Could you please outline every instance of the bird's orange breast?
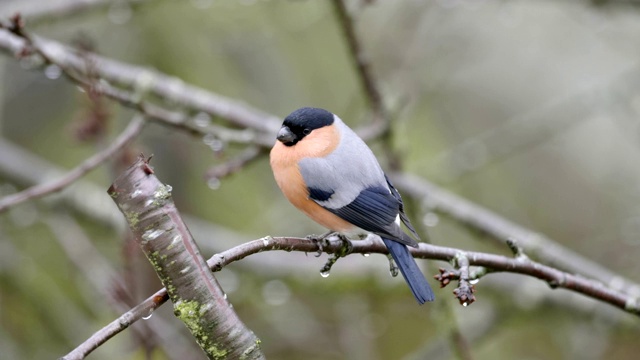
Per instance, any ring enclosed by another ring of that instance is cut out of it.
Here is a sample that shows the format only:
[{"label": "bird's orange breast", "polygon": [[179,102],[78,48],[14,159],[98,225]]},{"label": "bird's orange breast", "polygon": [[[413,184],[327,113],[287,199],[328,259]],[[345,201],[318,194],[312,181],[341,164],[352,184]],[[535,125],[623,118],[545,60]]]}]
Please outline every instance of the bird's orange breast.
[{"label": "bird's orange breast", "polygon": [[328,211],[309,198],[309,193],[299,168],[298,162],[302,159],[308,157],[323,157],[334,151],[340,141],[340,135],[335,126],[328,126],[314,131],[294,146],[286,146],[277,140],[270,154],[270,162],[276,182],[287,199],[297,208],[319,224],[331,230],[343,232],[349,232],[354,226]]}]

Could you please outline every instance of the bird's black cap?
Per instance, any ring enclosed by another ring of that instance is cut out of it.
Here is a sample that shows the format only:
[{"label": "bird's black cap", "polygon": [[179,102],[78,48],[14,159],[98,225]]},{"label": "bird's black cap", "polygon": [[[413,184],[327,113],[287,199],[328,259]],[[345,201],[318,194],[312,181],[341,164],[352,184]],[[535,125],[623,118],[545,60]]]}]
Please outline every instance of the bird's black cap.
[{"label": "bird's black cap", "polygon": [[294,111],[285,118],[281,129],[278,135],[278,140],[282,141],[285,145],[290,146],[294,145],[313,131],[313,130],[332,125],[334,121],[334,115],[330,112],[326,110],[318,108],[305,107]]}]

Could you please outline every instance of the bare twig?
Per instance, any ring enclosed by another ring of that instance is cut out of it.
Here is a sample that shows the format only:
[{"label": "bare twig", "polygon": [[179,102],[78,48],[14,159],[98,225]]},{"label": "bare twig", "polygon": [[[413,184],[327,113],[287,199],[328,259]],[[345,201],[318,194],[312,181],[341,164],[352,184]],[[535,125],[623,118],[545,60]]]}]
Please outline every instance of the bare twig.
[{"label": "bare twig", "polygon": [[347,42],[351,57],[355,67],[363,89],[366,95],[366,98],[378,121],[386,121],[386,112],[380,90],[376,83],[375,78],[372,71],[370,62],[364,50],[356,33],[352,17],[349,13],[344,0],[333,0],[333,5],[341,27]]},{"label": "bare twig", "polygon": [[395,185],[406,194],[424,199],[424,204],[431,210],[447,215],[464,225],[489,235],[494,239],[505,244],[509,241],[514,241],[525,250],[528,255],[554,267],[573,273],[582,274],[602,282],[615,289],[636,296],[640,293],[640,285],[615,273],[601,265],[566,248],[549,238],[510,221],[482,207],[443,189],[425,180],[405,174],[393,173],[390,177]]},{"label": "bare twig", "polygon": [[[469,252],[458,249],[431,245],[420,243],[419,248],[411,250],[413,256],[417,258],[442,260],[449,261],[462,254],[468,259],[469,265],[480,266],[490,268],[497,272],[511,272],[531,276],[547,282],[554,288],[564,288],[614,306],[629,313],[640,316],[640,302],[637,298],[616,290],[606,287],[599,282],[568,273],[531,261],[524,261],[503,256],[477,252]],[[212,256],[206,263],[214,271],[220,271],[223,267],[257,253],[276,250],[308,252],[312,253],[320,250],[319,243],[305,238],[281,237],[267,237],[246,243]],[[105,341],[127,327],[117,325],[123,321],[127,326],[143,317],[148,315],[168,299],[164,288],[98,332],[80,346],[84,349],[94,349],[102,343],[94,344],[95,341]],[[375,241],[371,237],[366,240],[351,242],[350,254],[368,254],[372,253],[387,254],[387,249],[381,242]],[[344,252],[344,244],[342,240],[326,240],[322,246],[322,251],[329,254],[340,253]]]},{"label": "bare twig", "polygon": [[466,307],[471,304],[476,300],[474,295],[475,289],[471,282],[469,265],[470,266],[469,260],[465,254],[458,254],[455,259],[456,266],[458,267],[459,277],[458,276],[459,283],[457,288],[453,292],[455,297],[459,300],[460,304]]},{"label": "bare twig", "polygon": [[[37,37],[34,39],[24,32],[21,27],[14,27],[21,30],[16,38],[16,30],[10,33],[0,30],[0,48],[12,51],[18,58],[34,52],[40,55],[47,64],[58,65],[67,77],[80,86],[92,88],[96,92],[118,102],[122,105],[136,110],[146,115],[148,119],[194,134],[205,136],[211,134],[229,142],[257,144],[264,147],[272,147],[277,121],[275,116],[261,113],[244,105],[183,83],[177,79],[143,68],[139,68],[103,58],[85,51],[80,54],[60,44]],[[174,111],[145,100],[141,95],[147,92],[152,92],[168,102],[177,103],[229,120],[235,125],[246,128],[245,130],[237,131],[207,123],[200,124],[183,111]],[[133,90],[127,90],[116,87],[111,82],[124,84]],[[88,78],[97,76],[104,80],[99,82]]]},{"label": "bare twig", "polygon": [[[178,78],[159,73],[153,70],[120,62],[86,52],[79,54],[74,50],[54,41],[32,36],[31,44],[38,53],[46,58],[48,62],[55,64],[64,69],[72,70],[78,74],[87,74],[86,57],[90,57],[97,76],[114,84],[119,84],[132,89],[140,95],[148,92],[161,98],[191,109],[207,113],[225,120],[235,126],[254,129],[262,132],[275,134],[280,125],[281,121],[275,117],[242,103],[185,83]],[[19,36],[7,30],[0,30],[0,48],[19,56],[29,44],[23,36]]]},{"label": "bare twig", "polygon": [[344,0],[333,0],[334,7],[338,20],[340,26],[344,34],[355,69],[374,119],[365,130],[363,135],[381,138],[389,168],[398,171],[401,167],[401,159],[393,148],[391,143],[392,133],[393,130],[390,125],[391,119],[388,111],[385,105],[379,85],[373,73],[370,61],[364,50],[360,40],[355,30],[354,21],[348,10]]},{"label": "bare twig", "polygon": [[[253,108],[243,103],[215,94],[194,86],[183,83],[180,79],[159,73],[153,70],[124,63],[86,52],[80,54],[74,50],[57,42],[36,36],[32,45],[38,53],[43,54],[49,62],[60,67],[71,80],[82,86],[89,85],[80,75],[88,74],[87,57],[89,57],[96,76],[103,80],[95,83],[96,91],[124,106],[132,108],[146,115],[148,119],[194,134],[205,136],[211,133],[224,141],[258,145],[269,149],[273,144],[276,132],[282,122],[278,117]],[[201,125],[194,123],[192,116],[180,111],[169,110],[165,107],[142,100],[141,94],[149,92],[168,103],[179,104],[188,108],[225,119],[232,125],[244,128],[241,132],[210,124]],[[22,57],[28,44],[24,38],[14,35],[10,31],[0,29],[0,50],[9,51],[13,56]],[[366,140],[374,138],[385,132],[387,125],[382,122],[376,122],[355,131]],[[124,90],[111,84],[120,84],[132,90]]]},{"label": "bare twig", "polygon": [[[599,282],[568,273],[531,261],[524,261],[503,256],[477,252],[470,252],[452,248],[429,245],[422,242],[417,249],[411,249],[413,256],[417,258],[451,261],[462,254],[468,259],[469,265],[486,267],[496,271],[517,273],[532,276],[547,282],[556,287],[568,289],[613,305],[630,313],[640,316],[640,303],[637,302],[637,298],[620,291],[606,287]],[[277,250],[315,252],[319,250],[317,242],[296,238],[271,238],[267,237],[244,244],[212,257],[208,262],[214,271],[218,270],[232,262],[239,260],[247,256],[263,251]],[[387,249],[381,242],[373,241],[371,237],[367,240],[351,242],[351,253],[365,254],[370,253],[387,254]],[[340,253],[344,251],[344,243],[340,240],[327,240],[323,246],[323,251],[327,253]]]},{"label": "bare twig", "polygon": [[130,143],[141,131],[145,123],[144,117],[137,114],[125,129],[108,147],[89,158],[57,180],[33,186],[20,192],[5,197],[0,200],[0,213],[11,207],[23,202],[50,194],[61,190],[68,186],[86,174],[100,165]]},{"label": "bare twig", "polygon": [[62,360],[76,360],[83,359],[94,350],[111,338],[128,327],[135,322],[143,317],[149,316],[155,309],[168,300],[168,296],[166,290],[162,289],[141,303],[125,313],[109,324],[94,334],[88,339],[66,355],[60,358]]},{"label": "bare twig", "polygon": [[[117,312],[127,311],[134,303],[130,301],[128,306],[122,299],[117,299],[119,291],[113,288],[124,290],[119,276],[117,272],[103,255],[96,248],[73,217],[65,213],[60,214],[53,214],[44,221],[55,236],[62,249],[81,274],[86,277],[89,284],[96,290],[87,301],[93,305],[100,306],[109,305]],[[141,326],[132,328],[136,335],[151,345],[161,347],[166,354],[172,358],[179,358],[186,353],[187,339],[179,334],[161,318],[154,321],[155,326]]]},{"label": "bare twig", "polygon": [[263,152],[262,148],[255,146],[251,146],[246,149],[236,157],[235,157],[224,163],[213,167],[206,172],[205,177],[206,181],[216,180],[230,175],[242,169],[247,164],[258,158]]}]

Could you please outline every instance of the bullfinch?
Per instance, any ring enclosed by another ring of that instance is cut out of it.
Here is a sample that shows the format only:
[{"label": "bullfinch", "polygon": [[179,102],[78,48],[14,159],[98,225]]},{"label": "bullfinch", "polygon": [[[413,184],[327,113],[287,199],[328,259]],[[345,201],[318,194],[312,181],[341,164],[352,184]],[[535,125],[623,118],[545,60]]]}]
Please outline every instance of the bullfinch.
[{"label": "bullfinch", "polygon": [[361,138],[337,116],[323,109],[306,107],[296,110],[286,117],[277,135],[277,140],[270,153],[270,162],[276,182],[286,197],[293,205],[322,226],[350,238],[360,238],[372,233],[381,237],[419,304],[434,300],[434,293],[406,246],[417,247],[417,242],[400,228],[401,221],[418,240],[419,238],[404,211],[401,197],[381,168],[374,154]]}]

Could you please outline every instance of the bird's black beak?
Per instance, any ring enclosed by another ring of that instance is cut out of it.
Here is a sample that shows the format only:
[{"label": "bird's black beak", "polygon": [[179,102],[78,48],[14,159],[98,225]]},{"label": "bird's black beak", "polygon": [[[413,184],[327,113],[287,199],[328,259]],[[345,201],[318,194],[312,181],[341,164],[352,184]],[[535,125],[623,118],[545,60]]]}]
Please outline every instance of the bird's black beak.
[{"label": "bird's black beak", "polygon": [[289,144],[293,143],[296,139],[296,136],[287,126],[283,125],[279,131],[277,135],[277,140],[285,144]]}]

